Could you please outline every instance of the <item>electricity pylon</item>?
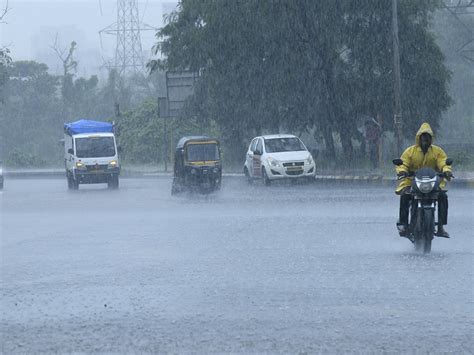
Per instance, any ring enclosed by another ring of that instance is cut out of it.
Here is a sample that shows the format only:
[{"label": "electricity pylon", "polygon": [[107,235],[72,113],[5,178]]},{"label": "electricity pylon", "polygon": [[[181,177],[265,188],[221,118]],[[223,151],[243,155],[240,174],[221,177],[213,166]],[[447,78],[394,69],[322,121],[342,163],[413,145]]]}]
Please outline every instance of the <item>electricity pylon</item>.
[{"label": "electricity pylon", "polygon": [[146,71],[141,42],[141,31],[153,30],[157,31],[153,27],[143,23],[140,20],[137,0],[117,0],[117,21],[98,32],[101,33],[116,35],[116,48],[115,53],[114,68],[121,76],[129,74],[144,73]]}]

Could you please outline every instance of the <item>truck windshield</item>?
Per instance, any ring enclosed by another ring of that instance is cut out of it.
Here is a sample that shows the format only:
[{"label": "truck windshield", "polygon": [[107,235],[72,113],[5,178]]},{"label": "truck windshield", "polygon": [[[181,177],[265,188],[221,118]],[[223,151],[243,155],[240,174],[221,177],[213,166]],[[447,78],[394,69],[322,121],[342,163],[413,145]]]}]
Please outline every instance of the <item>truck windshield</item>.
[{"label": "truck windshield", "polygon": [[214,143],[206,144],[187,144],[186,155],[187,161],[204,161],[219,160],[219,152],[218,145]]},{"label": "truck windshield", "polygon": [[80,158],[88,158],[109,157],[113,157],[115,154],[115,150],[114,137],[87,137],[83,138],[75,138],[76,150],[76,156]]},{"label": "truck windshield", "polygon": [[293,137],[287,138],[279,138],[265,139],[265,148],[267,153],[287,152],[294,151],[305,151],[306,149],[302,143],[299,138]]}]

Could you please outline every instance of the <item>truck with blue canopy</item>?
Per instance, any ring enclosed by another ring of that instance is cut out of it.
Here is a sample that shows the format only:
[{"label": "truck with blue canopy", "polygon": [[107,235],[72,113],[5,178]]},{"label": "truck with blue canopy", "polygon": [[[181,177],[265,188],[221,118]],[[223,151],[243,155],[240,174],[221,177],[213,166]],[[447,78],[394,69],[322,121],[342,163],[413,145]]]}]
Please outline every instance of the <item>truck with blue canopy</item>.
[{"label": "truck with blue canopy", "polygon": [[77,121],[64,124],[64,134],[65,162],[66,176],[69,189],[77,190],[81,184],[107,183],[109,188],[114,189],[118,188],[119,184],[120,167],[114,127],[113,123],[82,119]]}]

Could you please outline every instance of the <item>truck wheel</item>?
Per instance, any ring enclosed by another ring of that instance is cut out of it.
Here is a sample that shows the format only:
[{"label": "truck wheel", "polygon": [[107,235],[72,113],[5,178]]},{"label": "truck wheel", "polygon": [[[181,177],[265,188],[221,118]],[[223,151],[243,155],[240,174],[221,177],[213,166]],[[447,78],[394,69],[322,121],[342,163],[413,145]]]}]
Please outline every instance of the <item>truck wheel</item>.
[{"label": "truck wheel", "polygon": [[74,179],[73,175],[68,173],[67,176],[67,181],[68,189],[71,190],[78,190],[79,186],[79,182]]},{"label": "truck wheel", "polygon": [[108,188],[111,189],[118,189],[119,187],[119,177],[118,175],[114,175],[110,177],[108,183]]},{"label": "truck wheel", "polygon": [[67,175],[67,185],[69,190],[72,190],[73,188],[73,181],[72,177],[68,174]]}]

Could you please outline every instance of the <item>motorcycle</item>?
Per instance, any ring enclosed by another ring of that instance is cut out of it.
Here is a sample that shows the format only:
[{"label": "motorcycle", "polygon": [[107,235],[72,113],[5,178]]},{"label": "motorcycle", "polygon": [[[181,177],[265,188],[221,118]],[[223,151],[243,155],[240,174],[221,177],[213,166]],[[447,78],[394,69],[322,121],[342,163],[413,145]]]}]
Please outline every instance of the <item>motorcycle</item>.
[{"label": "motorcycle", "polygon": [[[437,206],[439,192],[441,191],[440,186],[442,179],[448,177],[443,173],[437,173],[433,168],[421,168],[414,172],[402,173],[397,176],[397,180],[414,177],[409,194],[411,195],[408,231],[407,237],[414,245],[416,251],[428,254],[431,250],[431,246],[435,233],[435,226],[437,223],[435,220],[435,213]],[[402,159],[394,159],[393,164],[399,166],[403,165]],[[446,159],[446,165],[452,165],[452,159]]]}]

